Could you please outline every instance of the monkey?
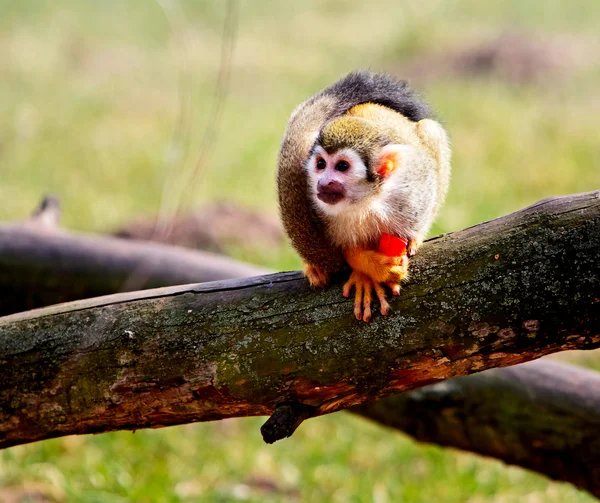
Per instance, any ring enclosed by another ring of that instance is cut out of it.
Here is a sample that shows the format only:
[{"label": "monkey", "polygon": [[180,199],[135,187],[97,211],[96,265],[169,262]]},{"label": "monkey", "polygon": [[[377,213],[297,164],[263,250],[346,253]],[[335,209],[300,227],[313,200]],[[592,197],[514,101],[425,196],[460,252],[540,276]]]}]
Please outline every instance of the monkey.
[{"label": "monkey", "polygon": [[[346,298],[355,289],[354,312],[356,319],[368,322],[372,316],[371,304],[374,291],[379,301],[381,315],[387,315],[390,310],[385,291],[386,285],[394,295],[399,295],[402,281],[407,277],[409,260],[421,245],[446,196],[450,175],[450,144],[446,131],[434,118],[429,106],[403,81],[383,73],[359,70],[352,72],[299,105],[292,113],[282,140],[278,158],[277,180],[279,209],[282,222],[293,246],[302,258],[304,274],[312,287],[324,287],[336,276],[350,269],[351,273],[342,290]],[[390,254],[383,249],[384,239],[392,239],[396,251]]]}]

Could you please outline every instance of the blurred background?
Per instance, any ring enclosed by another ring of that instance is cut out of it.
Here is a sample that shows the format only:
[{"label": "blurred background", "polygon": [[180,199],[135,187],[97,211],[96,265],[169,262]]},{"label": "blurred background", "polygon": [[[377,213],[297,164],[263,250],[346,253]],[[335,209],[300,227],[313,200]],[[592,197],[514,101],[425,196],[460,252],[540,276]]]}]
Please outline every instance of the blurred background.
[{"label": "blurred background", "polygon": [[[366,67],[408,78],[435,108],[453,140],[454,170],[448,201],[432,233],[449,232],[512,212],[543,198],[600,188],[600,4],[595,0],[536,0],[499,2],[423,0],[419,2],[339,0],[276,1],[162,0],[152,1],[0,0],[0,221],[19,221],[31,213],[45,194],[54,194],[62,202],[64,228],[158,239],[211,249],[278,270],[298,269],[300,262],[280,235],[276,214],[275,169],[279,142],[290,113],[298,103],[351,70]],[[262,417],[162,429],[65,438],[14,448],[0,452],[0,501],[169,502],[189,501],[424,502],[586,502],[594,499],[564,484],[553,483],[535,474],[465,453],[423,445],[349,414],[340,413],[307,421],[291,438],[272,446],[263,445],[259,432]],[[566,356],[577,363],[594,365],[594,356]]]}]

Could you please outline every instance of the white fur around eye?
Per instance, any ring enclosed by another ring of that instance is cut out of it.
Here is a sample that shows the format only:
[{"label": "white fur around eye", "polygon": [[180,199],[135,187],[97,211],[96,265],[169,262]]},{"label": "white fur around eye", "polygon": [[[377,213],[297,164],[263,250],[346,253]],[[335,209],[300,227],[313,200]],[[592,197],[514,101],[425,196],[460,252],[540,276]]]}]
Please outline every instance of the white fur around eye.
[{"label": "white fur around eye", "polygon": [[360,156],[352,149],[343,149],[331,155],[332,162],[336,164],[341,160],[346,160],[350,165],[350,169],[344,173],[351,174],[351,180],[364,180],[366,177],[367,169]]}]

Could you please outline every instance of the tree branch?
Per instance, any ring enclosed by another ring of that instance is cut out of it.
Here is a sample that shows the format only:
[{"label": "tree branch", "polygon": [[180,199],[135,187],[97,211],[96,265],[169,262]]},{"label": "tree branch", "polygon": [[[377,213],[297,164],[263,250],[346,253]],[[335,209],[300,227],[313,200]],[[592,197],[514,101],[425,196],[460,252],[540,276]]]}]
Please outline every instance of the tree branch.
[{"label": "tree branch", "polygon": [[325,291],[311,291],[299,274],[293,273],[121,294],[45,308],[0,319],[0,361],[3,377],[0,387],[0,447],[4,447],[68,434],[154,427],[239,416],[271,414],[278,404],[296,402],[313,407],[316,416],[448,378],[517,363],[565,349],[590,349],[600,346],[600,198],[596,192],[543,201],[512,215],[429,241],[411,264],[412,278],[400,297],[393,300],[394,315],[375,318],[369,325],[355,320],[351,314],[351,302],[341,297],[338,285]]},{"label": "tree branch", "polygon": [[418,440],[462,449],[489,456],[539,472],[557,480],[567,481],[600,497],[600,373],[544,359],[508,368],[496,369],[435,384],[413,391],[355,407],[351,411],[383,424],[403,431]]},{"label": "tree branch", "polygon": [[46,197],[31,219],[21,224],[0,224],[0,316],[43,306],[126,291],[188,283],[237,278],[268,273],[267,269],[249,265],[215,254],[145,241],[127,240],[104,236],[95,236],[64,231],[56,227],[58,220],[58,200]]}]

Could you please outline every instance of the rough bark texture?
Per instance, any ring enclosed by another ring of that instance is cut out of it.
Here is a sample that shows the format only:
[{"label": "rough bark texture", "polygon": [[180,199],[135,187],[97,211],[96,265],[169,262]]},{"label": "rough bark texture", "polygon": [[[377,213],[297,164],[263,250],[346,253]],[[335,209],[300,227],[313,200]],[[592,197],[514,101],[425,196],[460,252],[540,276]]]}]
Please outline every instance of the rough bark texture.
[{"label": "rough bark texture", "polygon": [[562,349],[590,349],[600,346],[600,197],[597,192],[543,201],[516,214],[429,241],[412,263],[412,280],[393,302],[394,314],[387,318],[377,316],[369,325],[353,319],[350,300],[342,299],[338,285],[325,291],[311,291],[297,272],[115,295],[9,316],[0,320],[0,446],[4,447],[68,434],[154,427],[238,416],[271,414],[278,404],[298,402],[315,407],[315,414],[328,413],[433,382],[494,367],[516,364]]},{"label": "rough bark texture", "polygon": [[492,370],[439,383],[379,401],[372,401],[351,410],[356,413],[388,426],[404,431],[418,440],[462,449],[489,456],[542,473],[554,479],[570,482],[600,498],[600,374],[595,372],[548,360],[538,360],[513,367]]}]

